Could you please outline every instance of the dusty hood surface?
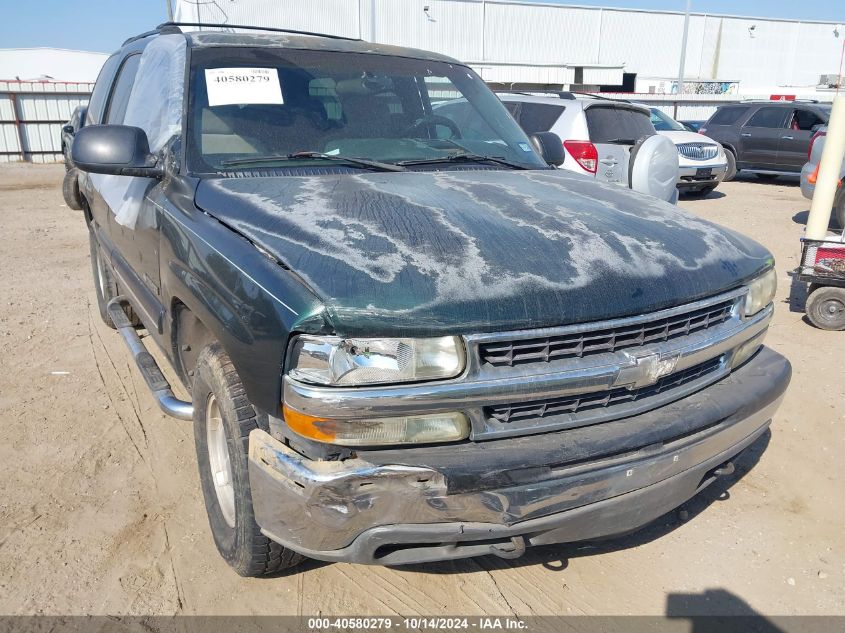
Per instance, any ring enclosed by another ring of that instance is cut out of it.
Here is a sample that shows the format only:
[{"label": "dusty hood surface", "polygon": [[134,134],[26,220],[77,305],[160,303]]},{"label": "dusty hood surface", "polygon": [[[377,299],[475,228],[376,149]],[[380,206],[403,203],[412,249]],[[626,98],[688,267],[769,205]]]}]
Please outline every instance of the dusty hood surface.
[{"label": "dusty hood surface", "polygon": [[324,302],[330,322],[340,335],[490,331],[565,324],[643,313],[708,296],[737,286],[771,263],[769,251],[750,239],[690,215],[673,206],[612,185],[605,185],[561,171],[481,171],[384,173],[212,179],[201,182],[195,196],[198,206],[261,246],[298,274]]}]

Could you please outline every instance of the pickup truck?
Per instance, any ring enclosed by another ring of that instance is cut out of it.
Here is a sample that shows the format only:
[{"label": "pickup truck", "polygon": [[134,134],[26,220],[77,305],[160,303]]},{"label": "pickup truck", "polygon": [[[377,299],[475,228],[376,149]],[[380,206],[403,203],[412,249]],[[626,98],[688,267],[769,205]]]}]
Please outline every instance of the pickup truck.
[{"label": "pickup truck", "polygon": [[[193,422],[200,478],[212,536],[222,557],[241,575],[259,576],[290,567],[303,558],[391,565],[491,554],[514,559],[529,546],[592,539],[629,532],[665,514],[733,470],[732,460],[766,432],[792,375],[789,362],[762,343],[772,317],[776,278],[772,255],[758,243],[653,198],[550,167],[563,161],[561,140],[549,132],[528,137],[477,74],[459,61],[433,53],[320,35],[248,29],[191,31],[171,22],[127,41],[103,66],[72,148],[89,235],[95,291],[103,321],[119,332],[163,412]],[[462,99],[473,106],[459,124],[432,108],[445,99]],[[178,398],[155,357],[169,364],[190,398]]]}]

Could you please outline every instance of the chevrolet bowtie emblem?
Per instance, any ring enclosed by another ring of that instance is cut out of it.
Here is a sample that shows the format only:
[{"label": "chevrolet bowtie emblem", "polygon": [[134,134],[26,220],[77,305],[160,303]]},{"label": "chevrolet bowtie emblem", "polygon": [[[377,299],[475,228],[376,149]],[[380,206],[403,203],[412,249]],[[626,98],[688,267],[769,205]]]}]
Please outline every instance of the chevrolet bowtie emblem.
[{"label": "chevrolet bowtie emblem", "polygon": [[630,391],[655,384],[661,378],[672,373],[676,366],[679,356],[678,352],[666,355],[655,353],[638,355],[628,352],[624,354],[630,359],[631,365],[620,368],[612,386],[616,387],[626,387]]}]

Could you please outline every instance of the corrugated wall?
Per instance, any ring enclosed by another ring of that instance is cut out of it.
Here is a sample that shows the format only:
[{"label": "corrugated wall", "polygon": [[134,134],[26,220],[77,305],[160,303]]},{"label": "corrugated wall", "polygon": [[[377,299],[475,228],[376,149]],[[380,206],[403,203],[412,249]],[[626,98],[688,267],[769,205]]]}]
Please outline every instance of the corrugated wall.
[{"label": "corrugated wall", "polygon": [[93,84],[87,83],[0,81],[0,162],[13,162],[23,160],[35,162],[56,162],[62,160],[60,135],[63,124],[68,121],[75,107],[86,104]]},{"label": "corrugated wall", "polygon": [[[646,77],[674,78],[677,74],[684,20],[682,13],[593,8],[500,0],[308,0],[235,0],[199,3],[195,0],[177,0],[177,17],[196,20],[198,8],[201,18],[326,32],[437,51],[476,65],[512,66],[516,81],[525,74],[524,66],[625,65],[625,70]],[[778,86],[815,85],[820,74],[836,74],[845,31],[836,38],[832,22],[792,21],[693,14],[690,21],[685,78],[740,81],[740,91],[747,93]],[[497,78],[505,71],[496,69]],[[813,8],[807,5],[808,16]]]}]

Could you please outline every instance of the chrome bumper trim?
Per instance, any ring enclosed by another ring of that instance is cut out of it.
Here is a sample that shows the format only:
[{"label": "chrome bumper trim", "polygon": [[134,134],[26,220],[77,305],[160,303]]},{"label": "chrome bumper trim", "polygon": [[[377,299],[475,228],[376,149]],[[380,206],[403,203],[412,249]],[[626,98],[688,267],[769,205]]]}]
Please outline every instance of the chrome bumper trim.
[{"label": "chrome bumper trim", "polygon": [[[617,456],[561,466],[531,463],[532,451],[526,449],[525,468],[537,467],[545,473],[509,486],[449,494],[447,477],[437,468],[420,466],[377,465],[359,458],[342,461],[310,461],[261,430],[252,431],[249,440],[249,472],[256,520],[267,535],[298,551],[331,559],[332,551],[348,547],[359,536],[372,528],[409,528],[418,524],[465,522],[510,526],[611,499],[678,476],[740,445],[747,438],[765,429],[780,403],[789,378],[789,362],[767,349],[728,379],[686,399],[673,414],[712,417],[698,433]],[[483,463],[485,451],[479,446],[478,460],[470,460],[480,482],[490,478],[488,469],[502,468],[495,462]],[[565,442],[567,432],[537,436],[537,443]],[[342,557],[338,560],[367,560]]]}]

